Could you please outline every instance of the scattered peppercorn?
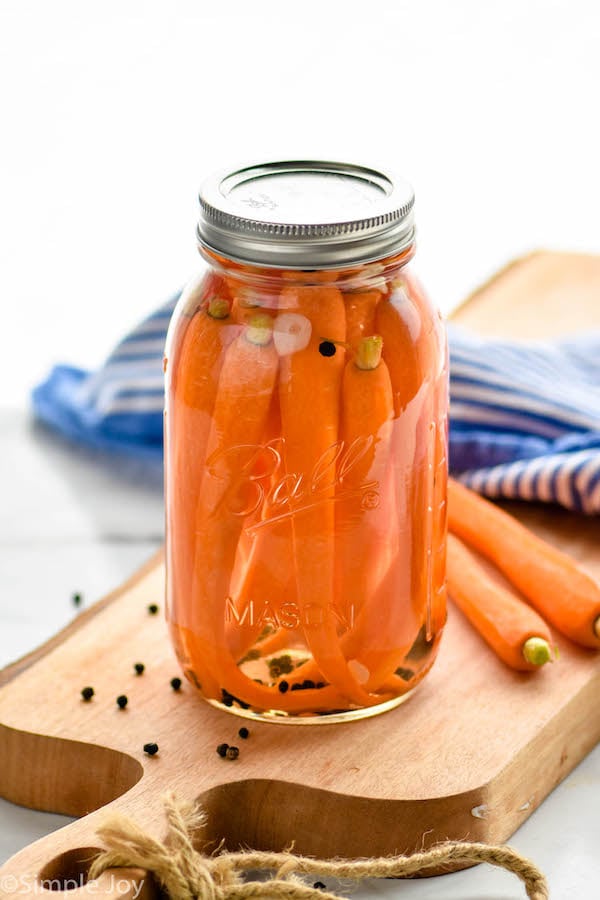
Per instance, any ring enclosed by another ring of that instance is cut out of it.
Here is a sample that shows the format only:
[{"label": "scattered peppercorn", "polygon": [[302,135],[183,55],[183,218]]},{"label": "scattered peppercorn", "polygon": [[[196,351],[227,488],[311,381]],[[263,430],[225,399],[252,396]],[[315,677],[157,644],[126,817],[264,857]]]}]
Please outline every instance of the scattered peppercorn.
[{"label": "scattered peppercorn", "polygon": [[302,684],[300,683],[295,683],[291,685],[291,690],[293,691],[302,690]]},{"label": "scattered peppercorn", "polygon": [[286,680],[282,680],[278,685],[278,689],[282,694],[287,692],[289,687],[289,685],[287,681]]},{"label": "scattered peppercorn", "polygon": [[94,691],[93,687],[87,686],[81,690],[81,695],[84,701],[89,702],[94,695]]},{"label": "scattered peppercorn", "polygon": [[334,342],[327,340],[323,340],[319,345],[319,351],[322,355],[326,357],[330,357],[334,356],[336,352],[336,348]]},{"label": "scattered peppercorn", "polygon": [[71,598],[73,605],[78,606],[80,606],[82,602],[83,598],[82,594],[78,592],[74,592]]},{"label": "scattered peppercorn", "polygon": [[239,748],[235,746],[229,746],[226,751],[226,758],[232,760],[239,758]]},{"label": "scattered peppercorn", "polygon": [[237,703],[242,709],[249,709],[250,705],[231,694],[227,690],[223,688],[222,691],[222,701],[224,705],[228,707],[232,707],[233,703]]},{"label": "scattered peppercorn", "polygon": [[152,743],[146,743],[143,747],[143,751],[149,756],[155,756],[158,752],[158,744],[150,742]]},{"label": "scattered peppercorn", "polygon": [[223,758],[225,758],[226,757],[229,746],[227,743],[222,743],[217,746],[216,751],[219,756]]},{"label": "scattered peppercorn", "polygon": [[305,689],[314,689],[315,687],[315,682],[309,679],[305,679],[302,684],[302,688]]},{"label": "scattered peppercorn", "polygon": [[116,699],[117,704],[120,709],[124,709],[127,705],[128,701],[128,699],[126,695],[119,695]]},{"label": "scattered peppercorn", "polygon": [[152,603],[148,605],[147,609],[149,614],[154,615],[158,613],[159,609],[158,605],[156,603]]},{"label": "scattered peppercorn", "polygon": [[179,691],[182,685],[182,681],[179,677],[175,677],[171,679],[170,684],[172,688],[175,692]]},{"label": "scattered peppercorn", "polygon": [[145,665],[139,662],[134,664],[134,669],[137,675],[142,675],[145,669]]},{"label": "scattered peppercorn", "polygon": [[238,733],[239,737],[243,739],[247,739],[249,736],[249,732],[248,728],[244,727],[243,727],[239,729]]},{"label": "scattered peppercorn", "polygon": [[322,890],[326,890],[326,886],[323,882],[319,881],[318,881],[313,884],[313,888],[315,889]]}]

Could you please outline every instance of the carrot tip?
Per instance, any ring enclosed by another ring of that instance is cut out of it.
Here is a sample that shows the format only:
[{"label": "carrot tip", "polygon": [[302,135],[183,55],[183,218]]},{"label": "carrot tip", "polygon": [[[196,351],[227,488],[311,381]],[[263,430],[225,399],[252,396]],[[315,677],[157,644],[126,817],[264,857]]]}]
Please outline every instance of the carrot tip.
[{"label": "carrot tip", "polygon": [[379,366],[381,359],[383,344],[382,336],[376,335],[371,336],[362,338],[358,345],[355,363],[358,368],[364,370],[374,370]]},{"label": "carrot tip", "polygon": [[530,637],[524,644],[522,650],[523,656],[528,663],[538,666],[545,664],[552,659],[552,650],[548,642],[544,639],[537,637]]},{"label": "carrot tip", "polygon": [[231,310],[231,302],[221,297],[215,297],[210,300],[208,304],[207,311],[212,318],[221,319],[226,318],[229,314]]},{"label": "carrot tip", "polygon": [[256,314],[249,320],[245,338],[250,342],[257,345],[264,346],[268,345],[272,339],[273,335],[273,319],[267,314]]}]

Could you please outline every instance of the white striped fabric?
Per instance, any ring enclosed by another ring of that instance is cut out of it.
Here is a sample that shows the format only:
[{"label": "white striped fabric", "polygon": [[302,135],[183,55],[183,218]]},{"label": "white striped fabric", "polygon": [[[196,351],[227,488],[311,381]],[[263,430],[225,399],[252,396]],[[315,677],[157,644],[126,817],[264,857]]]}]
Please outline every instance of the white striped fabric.
[{"label": "white striped fabric", "polygon": [[[452,472],[469,486],[489,496],[557,503],[572,510],[592,514],[600,513],[600,333],[555,343],[511,341],[481,338],[450,325],[448,329],[450,349],[450,463]],[[162,452],[163,375],[162,362],[165,334],[177,299],[176,295],[122,340],[95,374],[65,366],[57,366],[47,380],[33,391],[34,411],[40,419],[73,439],[93,447],[160,459]]]},{"label": "white striped fabric", "polygon": [[589,334],[555,343],[481,338],[449,325],[450,363],[450,461],[452,470],[467,485],[488,496],[556,503],[575,511],[593,514],[600,513],[600,334]]}]

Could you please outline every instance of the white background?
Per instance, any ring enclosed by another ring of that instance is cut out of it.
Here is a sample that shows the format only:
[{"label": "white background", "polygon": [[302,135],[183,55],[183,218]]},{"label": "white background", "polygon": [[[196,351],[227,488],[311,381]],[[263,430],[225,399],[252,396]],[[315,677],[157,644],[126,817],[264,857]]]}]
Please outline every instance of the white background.
[{"label": "white background", "polygon": [[[185,282],[198,264],[194,241],[197,187],[206,173],[238,161],[297,156],[321,156],[382,165],[405,175],[416,186],[419,245],[416,266],[436,302],[446,312],[508,259],[539,247],[598,252],[600,237],[598,92],[600,84],[600,5],[594,0],[411,0],[334,0],[209,2],[117,0],[0,0],[0,296],[3,332],[0,376],[1,480],[0,664],[36,645],[72,616],[68,591],[83,587],[88,602],[120,582],[161,541],[162,509],[158,489],[116,477],[26,429],[23,416],[31,386],[58,360],[96,367],[122,333]],[[600,878],[598,807],[600,756],[597,749],[519,830],[512,842],[547,870],[556,900],[596,895]],[[514,900],[524,892],[509,876],[482,868],[413,884],[376,883],[357,895],[456,900]],[[0,860],[59,822],[0,802]],[[572,838],[565,838],[566,821],[574,821]]]},{"label": "white background", "polygon": [[417,266],[438,305],[447,310],[511,256],[539,246],[596,250],[600,237],[598,91],[600,84],[600,5],[592,0],[410,0],[305,0],[301,3],[261,0],[210,2],[115,0],[93,3],[82,0],[4,0],[0,6],[0,82],[2,93],[0,156],[0,291],[4,327],[0,402],[24,405],[28,387],[57,360],[96,366],[123,331],[185,281],[197,265],[194,237],[197,186],[206,174],[233,161],[304,154],[378,163],[404,174],[416,186],[419,238]]}]

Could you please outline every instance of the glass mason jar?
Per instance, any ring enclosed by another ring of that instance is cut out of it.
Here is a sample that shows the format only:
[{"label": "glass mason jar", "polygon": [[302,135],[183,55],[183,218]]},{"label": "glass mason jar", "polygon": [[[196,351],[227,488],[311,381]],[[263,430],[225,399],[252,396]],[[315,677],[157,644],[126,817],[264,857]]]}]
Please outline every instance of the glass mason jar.
[{"label": "glass mason jar", "polygon": [[166,385],[165,442],[167,529],[167,616],[174,647],[185,675],[211,703],[241,715],[286,722],[339,722],[388,710],[404,700],[433,664],[445,619],[445,567],[447,448],[447,354],[444,327],[409,266],[414,253],[413,192],[406,182],[369,168],[326,162],[281,162],[219,174],[202,185],[198,241],[207,269],[184,290],[171,322],[165,358]]}]

